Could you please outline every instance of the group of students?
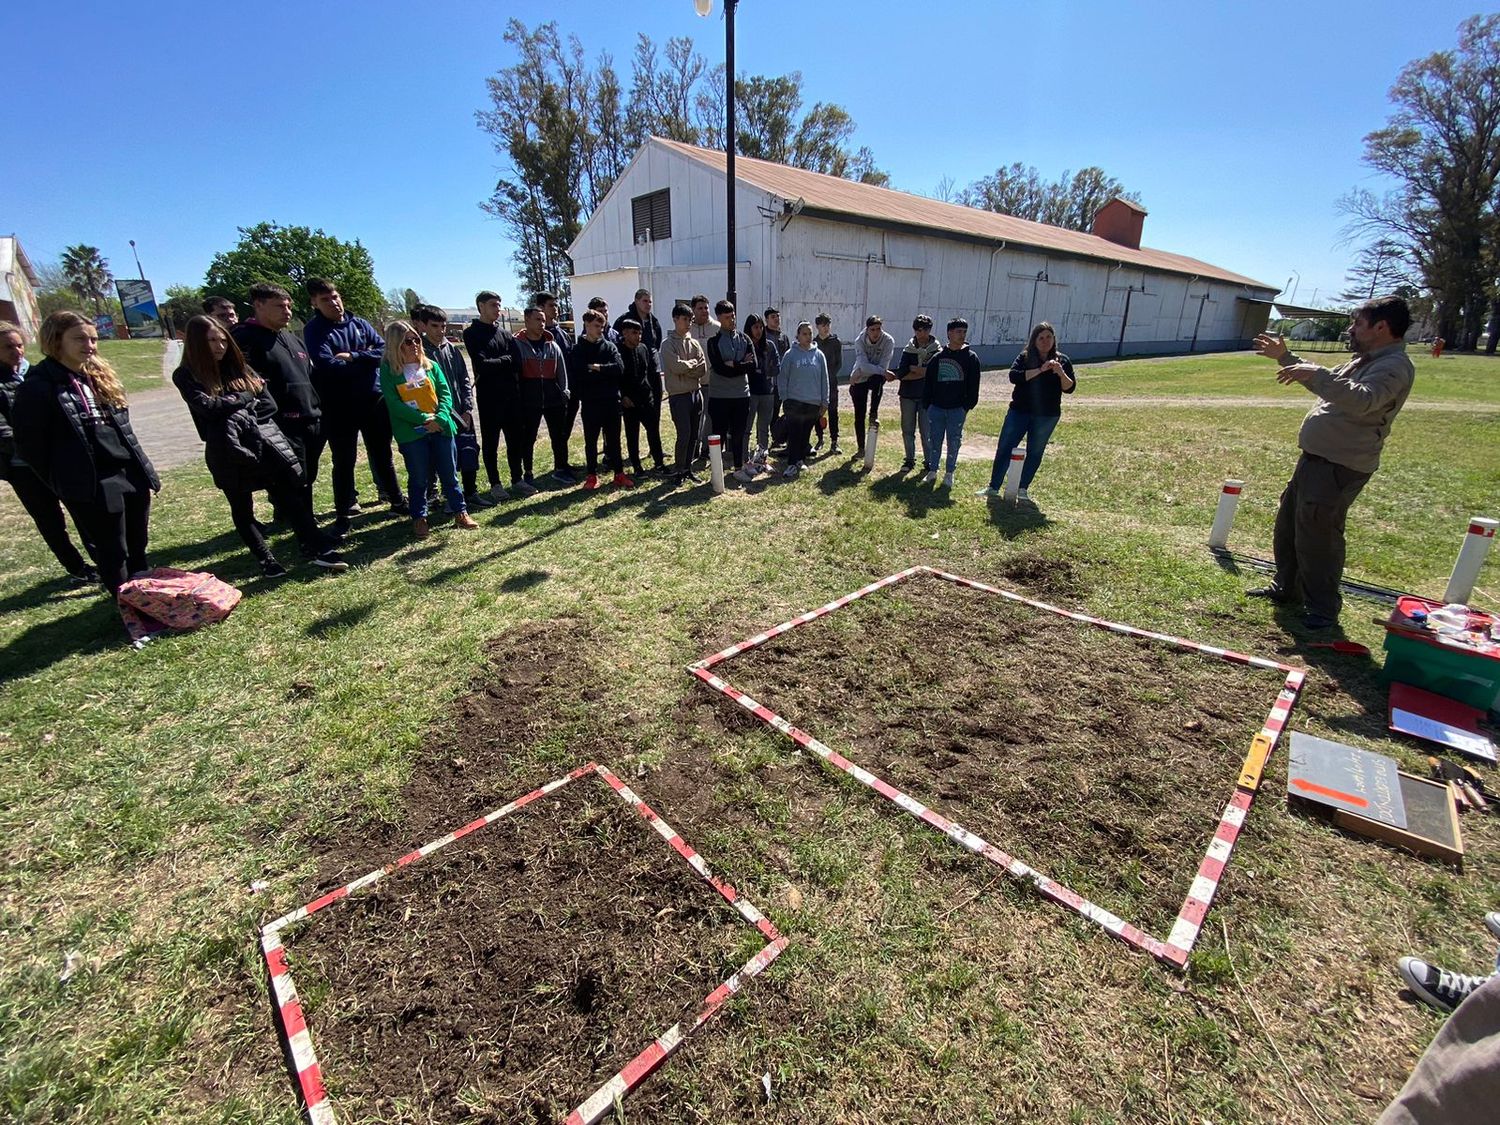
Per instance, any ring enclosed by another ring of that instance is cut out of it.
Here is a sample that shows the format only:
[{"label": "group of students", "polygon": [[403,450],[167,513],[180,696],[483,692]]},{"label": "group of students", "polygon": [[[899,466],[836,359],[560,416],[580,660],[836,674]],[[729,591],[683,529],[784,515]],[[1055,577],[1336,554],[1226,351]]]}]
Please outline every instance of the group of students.
[{"label": "group of students", "polygon": [[[444,310],[423,304],[381,330],[347,311],[335,284],[315,277],[305,284],[315,311],[298,339],[290,330],[293,300],[282,286],[258,282],[247,294],[253,315],[242,322],[228,297],[211,297],[185,327],[183,360],[171,378],[190,410],[214,484],[226,495],[233,525],[268,577],[287,571],[272,554],[252,499],[263,490],[310,565],[337,572],[348,568],[337,550],[361,510],[354,472],[362,437],[379,498],[425,539],[439,494],[458,529],[477,528],[471,511],[537,491],[533,454],[541,426],[547,424],[555,483],[578,484],[569,455],[570,436],[581,413],[584,439],[583,488],[630,487],[645,472],[696,485],[714,435],[722,441],[725,472],[745,483],[768,471],[773,446],[785,444],[781,476],[793,480],[828,441],[839,455],[839,390],[845,348],[825,314],[785,335],[777,309],[747,316],[741,331],[733,303],[700,295],[671,309],[671,331],[664,332],[645,288],[612,324],[603,298],[590,299],[577,340],[560,324],[554,295],[534,294],[518,332],[503,327],[500,295],[481,291],[460,346],[448,339]],[[160,481],[132,428],[121,380],[100,355],[93,321],[78,312],[59,312],[41,325],[42,362],[29,367],[20,328],[0,322],[0,469],[73,581],[114,590],[146,567],[149,511]],[[939,481],[951,488],[967,414],[978,402],[981,363],[966,343],[967,321],[950,320],[941,345],[922,314],[901,352],[875,315],[855,341],[848,380],[858,456],[863,456],[868,426],[876,424],[885,383],[898,381],[906,472],[914,470],[919,442],[927,484]],[[1075,376],[1046,323],[1037,325],[1010,374],[1014,389],[987,495],[997,495],[1013,446],[1026,437],[1023,497]],[[334,511],[331,527],[319,527],[312,502],[323,447],[330,453]],[[670,467],[661,437],[663,405],[676,431]],[[71,514],[91,564],[68,538],[62,508]],[[392,455],[393,442],[406,465],[407,487],[402,490]],[[510,484],[502,479],[498,452],[503,435]]]}]

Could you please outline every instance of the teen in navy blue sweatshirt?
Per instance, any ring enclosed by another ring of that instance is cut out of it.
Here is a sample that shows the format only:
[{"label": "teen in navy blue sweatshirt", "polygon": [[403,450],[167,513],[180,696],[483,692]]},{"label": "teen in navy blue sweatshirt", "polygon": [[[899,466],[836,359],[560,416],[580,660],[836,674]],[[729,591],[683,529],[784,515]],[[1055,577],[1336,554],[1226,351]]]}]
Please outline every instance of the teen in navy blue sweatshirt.
[{"label": "teen in navy blue sweatshirt", "polygon": [[359,436],[363,436],[366,453],[378,493],[400,515],[409,510],[394,465],[390,416],[379,387],[379,368],[384,349],[384,337],[367,321],[346,312],[339,290],[326,279],[312,278],[305,283],[316,312],[304,327],[304,336],[323,410],[323,426],[332,461],[332,482],[336,512],[336,532],[347,531],[350,519],[360,511],[354,476]]}]

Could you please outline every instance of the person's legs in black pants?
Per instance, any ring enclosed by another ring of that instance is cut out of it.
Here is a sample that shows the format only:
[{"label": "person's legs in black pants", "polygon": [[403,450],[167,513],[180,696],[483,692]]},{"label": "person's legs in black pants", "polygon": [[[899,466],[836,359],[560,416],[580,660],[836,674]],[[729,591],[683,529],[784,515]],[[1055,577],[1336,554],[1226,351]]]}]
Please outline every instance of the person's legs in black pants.
[{"label": "person's legs in black pants", "polygon": [[597,477],[598,468],[597,459],[597,440],[601,425],[601,414],[599,405],[592,402],[582,404],[583,432],[585,446],[584,455],[586,475],[591,478]]},{"label": "person's legs in black pants", "polygon": [[[568,404],[566,422],[566,434],[571,435],[581,410],[581,396],[575,392],[570,397]],[[556,465],[555,469],[569,470],[570,466],[565,462]],[[597,446],[588,444],[588,452],[597,453]],[[552,433],[552,428],[549,420],[549,438]],[[586,443],[590,440],[585,436]],[[554,438],[554,451],[556,446]]]},{"label": "person's legs in black pants", "polygon": [[570,404],[553,404],[545,407],[544,414],[554,461],[554,473],[562,473],[568,475],[569,459],[569,440],[572,428]]},{"label": "person's legs in black pants", "polygon": [[673,470],[676,475],[681,476],[689,472],[702,409],[702,397],[700,392],[695,391],[690,393],[675,394],[668,397],[669,412],[675,431],[674,458]]},{"label": "person's legs in black pants", "polygon": [[331,472],[336,524],[341,530],[347,528],[358,500],[355,482],[355,466],[357,458],[359,430],[358,405],[348,398],[331,398],[325,401],[322,421],[331,463]]},{"label": "person's legs in black pants", "polygon": [[516,439],[514,451],[507,449],[514,482],[532,483],[534,446],[538,436],[543,415],[543,408],[540,402],[524,402],[518,408],[516,415]]},{"label": "person's legs in black pants", "polygon": [[68,511],[91,550],[102,584],[112,594],[116,593],[128,578],[125,512],[110,512],[103,503],[90,500],[65,502]]},{"label": "person's legs in black pants", "polygon": [[870,388],[869,379],[857,384],[851,383],[849,391],[853,407],[856,448],[857,455],[863,456],[866,432],[866,414]]},{"label": "person's legs in black pants", "polygon": [[706,414],[709,420],[706,428],[709,436],[719,435],[720,439],[721,459],[726,471],[732,469],[732,451],[729,444],[730,408],[732,400],[726,399],[708,398]]},{"label": "person's legs in black pants", "polygon": [[393,434],[389,410],[380,394],[376,393],[364,398],[359,427],[362,434],[371,472],[381,498],[398,511],[406,510],[404,493],[395,468],[393,452]]},{"label": "person's legs in black pants", "polygon": [[607,402],[601,406],[600,421],[606,466],[611,467],[616,475],[624,475],[624,467],[621,455],[621,408],[617,402]]},{"label": "person's legs in black pants", "polygon": [[661,436],[661,409],[664,398],[664,380],[660,373],[652,375],[653,399],[651,405],[640,407],[641,423],[645,430],[654,470],[662,471],[665,467],[665,454]]},{"label": "person's legs in black pants", "polygon": [[31,517],[39,533],[65,571],[75,578],[89,578],[92,567],[73,544],[68,532],[62,507],[55,494],[29,467],[22,465],[9,466],[10,481],[19,501]]},{"label": "person's legs in black pants", "polygon": [[750,399],[746,397],[727,400],[727,424],[730,428],[726,439],[731,445],[734,470],[742,468],[748,459],[748,430]]},{"label": "person's legs in black pants", "polygon": [[135,574],[148,569],[147,552],[149,533],[149,518],[152,496],[150,489],[141,481],[136,492],[125,497],[124,528],[126,551],[127,575]]},{"label": "person's legs in black pants", "polygon": [[643,471],[639,456],[639,446],[640,430],[643,420],[641,406],[623,407],[622,420],[626,453],[633,471],[639,475]]},{"label": "person's legs in black pants", "polygon": [[[324,442],[320,420],[279,419],[278,424],[298,458],[303,470],[303,484],[310,512],[315,510],[313,492]],[[273,499],[273,506],[280,517],[280,508]]]},{"label": "person's legs in black pants", "polygon": [[[273,559],[272,553],[265,540],[259,524],[254,517],[253,492],[224,490],[224,495],[228,503],[233,525],[257,563],[264,565]],[[290,523],[294,519],[293,511],[302,508],[302,503],[290,500],[287,496],[272,494],[271,499],[280,517]]]},{"label": "person's legs in black pants", "polygon": [[[504,404],[502,391],[489,380],[477,382],[475,391],[478,424],[483,462],[489,486],[493,489],[502,486],[498,462],[499,443],[504,426],[502,421]],[[470,487],[466,476],[465,487],[467,492]]]},{"label": "person's legs in black pants", "polygon": [[305,492],[293,480],[279,480],[267,486],[266,491],[279,511],[283,511],[298,543],[299,552],[306,558],[311,559],[329,550],[333,544],[319,527],[312,509],[305,499]]}]

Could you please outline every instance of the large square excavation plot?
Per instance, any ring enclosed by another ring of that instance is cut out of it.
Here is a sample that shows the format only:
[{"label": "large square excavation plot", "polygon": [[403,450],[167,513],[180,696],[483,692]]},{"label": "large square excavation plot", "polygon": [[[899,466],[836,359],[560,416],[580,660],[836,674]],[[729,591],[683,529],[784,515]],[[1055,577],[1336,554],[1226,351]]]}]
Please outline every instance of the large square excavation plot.
[{"label": "large square excavation plot", "polygon": [[1180,969],[1188,958],[1275,743],[1303,684],[1304,672],[1278,662],[1107,622],[925,567],[915,567],[813,610],[688,667],[696,677],[910,814],[1127,942]]},{"label": "large square excavation plot", "polygon": [[[283,1031],[309,1121],[316,1125],[333,1122],[333,1105],[356,1119],[444,1121],[596,1121],[651,1073],[749,979],[776,959],[786,943],[769,920],[714,875],[686,843],[609,770],[591,763],[265,926],[261,940]],[[573,784],[591,776],[608,786]]]}]

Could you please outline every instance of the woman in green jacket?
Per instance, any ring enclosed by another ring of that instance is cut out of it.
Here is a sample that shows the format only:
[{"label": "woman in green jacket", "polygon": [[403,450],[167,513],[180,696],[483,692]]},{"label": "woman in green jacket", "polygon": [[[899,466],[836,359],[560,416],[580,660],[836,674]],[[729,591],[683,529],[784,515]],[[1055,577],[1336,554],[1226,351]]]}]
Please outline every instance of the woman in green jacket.
[{"label": "woman in green jacket", "polygon": [[379,369],[381,390],[391,417],[393,433],[408,470],[409,500],[415,538],[426,538],[429,533],[427,513],[429,482],[436,472],[458,528],[475,529],[478,525],[467,512],[463,491],[458,482],[454,436],[457,431],[449,385],[442,368],[425,354],[418,331],[404,319],[386,325],[384,356]]}]

